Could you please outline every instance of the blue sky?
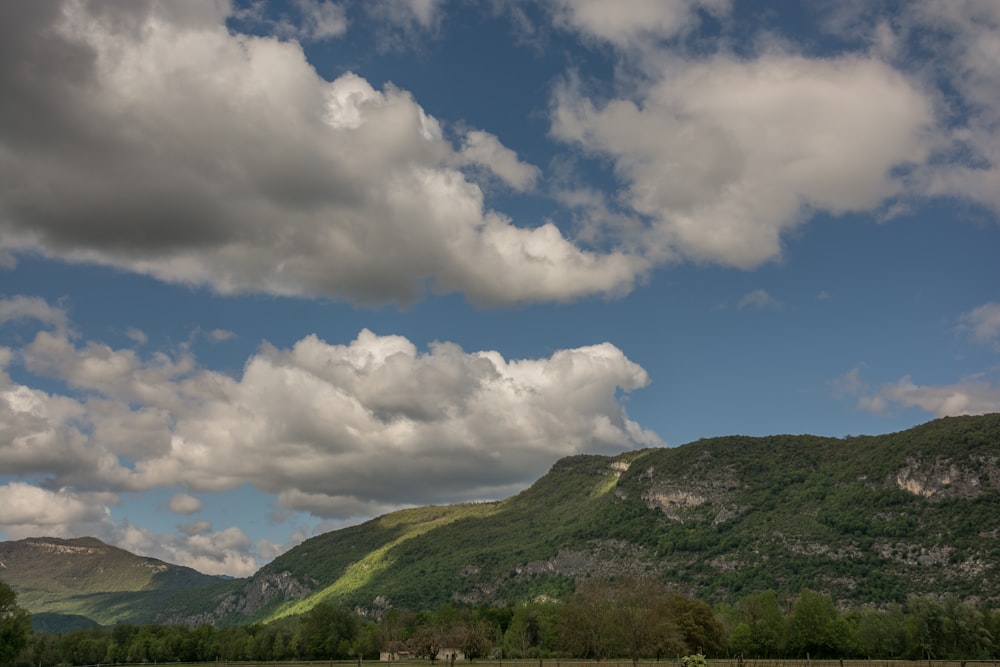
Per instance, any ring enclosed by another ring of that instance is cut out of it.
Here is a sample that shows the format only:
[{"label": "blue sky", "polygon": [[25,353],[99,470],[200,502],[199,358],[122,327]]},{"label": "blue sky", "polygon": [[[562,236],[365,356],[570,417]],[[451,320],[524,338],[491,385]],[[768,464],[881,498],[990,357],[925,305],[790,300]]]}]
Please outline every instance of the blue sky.
[{"label": "blue sky", "polygon": [[244,576],[306,537],[407,506],[509,497],[532,482],[562,456],[684,444],[704,436],[800,433],[839,436],[898,431],[940,416],[1000,411],[1000,6],[984,0],[800,3],[712,0],[459,2],[416,0],[250,2],[53,0],[0,6],[0,538],[93,535],[122,547],[209,572]]}]

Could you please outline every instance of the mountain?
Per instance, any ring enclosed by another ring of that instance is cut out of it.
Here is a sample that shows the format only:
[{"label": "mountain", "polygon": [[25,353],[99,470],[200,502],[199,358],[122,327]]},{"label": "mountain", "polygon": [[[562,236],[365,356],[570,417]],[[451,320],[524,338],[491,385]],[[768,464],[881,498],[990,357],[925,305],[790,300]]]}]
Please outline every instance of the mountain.
[{"label": "mountain", "polygon": [[633,451],[613,457],[575,456],[561,460],[529,489],[502,502],[409,509],[309,539],[261,569],[254,577],[178,596],[165,605],[163,619],[193,623],[265,621],[305,611],[324,599],[377,614],[384,607],[432,608],[443,602],[505,604],[531,598],[564,596],[580,577],[627,574],[659,576],[682,592],[710,601],[730,601],[766,587],[794,595],[807,586],[848,605],[902,603],[910,594],[947,593],[1000,606],[1000,414],[937,420],[897,434],[836,439],[812,436],[728,437],[706,439],[678,447]]},{"label": "mountain", "polygon": [[[309,610],[322,600],[347,605],[375,615],[390,605],[420,610],[444,603],[508,604],[527,599],[563,598],[580,578],[625,575],[658,576],[681,592],[712,602],[733,600],[768,587],[789,596],[809,587],[846,605],[903,603],[910,594],[952,594],[1000,606],[1000,414],[941,419],[899,433],[838,439],[813,436],[726,437],[700,440],[680,447],[631,451],[614,457],[576,456],[563,459],[526,491],[500,502],[408,509],[306,540],[246,579],[188,578],[167,600],[165,588],[98,589],[94,564],[86,568],[93,578],[79,581],[62,576],[62,589],[37,584],[31,593],[0,568],[0,577],[19,588],[25,608],[78,614],[101,622],[240,623],[265,621]],[[40,559],[36,583],[62,572],[54,559]],[[39,540],[40,544],[112,549],[95,541]],[[137,560],[156,562],[124,554],[120,567],[143,571]],[[0,560],[9,565],[5,549],[30,541],[0,544]],[[105,602],[118,604],[113,614],[96,615]]]},{"label": "mountain", "polygon": [[160,606],[179,591],[191,588],[203,588],[217,579],[195,570],[136,555],[92,538],[62,539],[45,537],[0,543],[0,579],[17,590],[19,605],[32,612],[36,627],[49,630],[62,630],[99,624],[106,625],[122,622],[144,623],[153,621]]}]

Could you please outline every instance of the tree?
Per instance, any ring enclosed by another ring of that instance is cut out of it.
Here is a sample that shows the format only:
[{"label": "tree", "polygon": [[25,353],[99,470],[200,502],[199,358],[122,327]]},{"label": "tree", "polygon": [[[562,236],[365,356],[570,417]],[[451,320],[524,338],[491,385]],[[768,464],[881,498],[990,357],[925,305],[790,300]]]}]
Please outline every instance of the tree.
[{"label": "tree", "polygon": [[908,601],[908,613],[906,627],[907,641],[910,652],[909,658],[916,659],[925,658],[929,660],[943,657],[944,613],[940,604],[932,595],[912,596]]},{"label": "tree", "polygon": [[747,622],[741,620],[732,626],[729,636],[730,647],[734,654],[740,658],[749,657],[758,657],[755,651],[750,627]]},{"label": "tree", "polygon": [[512,619],[505,635],[505,644],[507,648],[505,655],[516,655],[522,659],[529,658],[529,649],[537,646],[540,636],[540,624],[537,612],[532,606],[522,605],[515,610]]},{"label": "tree", "polygon": [[410,645],[413,652],[416,657],[422,657],[426,658],[432,662],[435,662],[441,649],[444,648],[444,637],[438,628],[427,625],[418,628],[416,632],[410,637]]},{"label": "tree", "polygon": [[965,659],[989,658],[992,645],[992,638],[989,632],[985,615],[973,605],[967,602],[961,602],[953,594],[943,599],[945,654],[948,658]]},{"label": "tree", "polygon": [[850,625],[840,616],[832,599],[809,589],[803,589],[793,608],[789,621],[789,629],[788,642],[790,651],[800,657],[806,656],[826,658],[841,657],[856,652],[854,648],[858,643],[852,636]]},{"label": "tree", "polygon": [[906,645],[905,617],[902,610],[897,604],[885,610],[864,608],[847,613],[847,618],[855,629],[859,644],[859,654],[864,657],[887,659],[899,659],[905,657]]},{"label": "tree", "polygon": [[302,642],[301,647],[304,651],[307,659],[313,660],[324,659],[341,659],[350,657],[351,647],[356,638],[358,629],[357,619],[350,611],[327,602],[321,602],[315,606],[302,617],[301,632]]},{"label": "tree", "polygon": [[638,664],[639,658],[675,654],[680,652],[683,641],[680,631],[671,613],[670,599],[659,581],[644,579],[628,579],[621,582],[616,598],[622,643],[626,656],[631,658],[634,666]]},{"label": "tree", "polygon": [[494,629],[487,620],[479,618],[470,618],[466,623],[462,637],[461,648],[467,659],[473,660],[487,656],[493,646]]},{"label": "tree", "polygon": [[616,651],[619,644],[617,634],[620,628],[616,621],[615,594],[613,586],[607,581],[589,579],[579,582],[576,591],[569,600],[560,618],[559,634],[562,647],[570,656],[591,658],[601,660],[609,657]]},{"label": "tree", "polygon": [[[775,590],[769,589],[754,593],[743,598],[739,604],[746,627],[746,645],[740,645],[738,652],[757,658],[771,658],[778,657],[784,649],[785,620]],[[743,641],[742,635],[737,635],[733,648],[736,649],[737,640]]]},{"label": "tree", "polygon": [[700,654],[721,654],[727,645],[726,631],[721,621],[716,618],[710,606],[703,601],[687,597],[678,593],[669,593],[665,599],[668,616],[677,629],[682,646],[689,652]]},{"label": "tree", "polygon": [[4,583],[0,582],[0,665],[13,662],[27,645],[31,636],[31,623],[30,616],[27,611],[19,607],[16,602],[17,596],[15,591]]},{"label": "tree", "polygon": [[380,650],[388,651],[389,657],[389,662],[395,661],[401,644],[402,632],[402,622],[399,610],[394,608],[390,608],[383,614],[378,623],[377,638]]}]

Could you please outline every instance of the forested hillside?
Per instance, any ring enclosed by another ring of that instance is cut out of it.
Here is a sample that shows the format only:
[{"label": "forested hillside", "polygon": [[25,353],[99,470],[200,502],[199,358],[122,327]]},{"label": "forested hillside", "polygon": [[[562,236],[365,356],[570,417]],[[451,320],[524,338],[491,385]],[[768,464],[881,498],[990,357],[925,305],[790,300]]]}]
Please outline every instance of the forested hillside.
[{"label": "forested hillside", "polygon": [[429,609],[443,603],[500,605],[529,600],[565,598],[581,579],[617,576],[652,576],[679,592],[714,603],[733,602],[754,591],[772,589],[784,596],[808,588],[830,596],[837,604],[885,607],[916,594],[952,595],[992,603],[1000,601],[998,518],[1000,511],[1000,415],[940,419],[900,433],[839,439],[810,436],[728,437],[702,440],[682,446],[629,452],[616,457],[580,456],[561,460],[529,489],[502,502],[407,510],[310,539],[272,562],[251,579],[218,585],[215,590],[180,596],[164,609],[163,620],[198,622],[247,622],[303,613],[322,601],[353,606],[373,614],[390,607]]},{"label": "forested hillside", "polygon": [[884,610],[918,595],[948,596],[995,606],[1000,602],[1000,415],[941,419],[895,434],[837,439],[811,436],[727,437],[702,440],[682,446],[627,452],[616,457],[578,456],[557,461],[546,475],[520,494],[499,502],[408,509],[307,540],[244,580],[222,580],[122,551],[90,538],[71,540],[40,538],[0,544],[1,578],[19,592],[21,604],[36,615],[36,626],[66,628],[115,623],[245,624],[305,614],[322,602],[352,608],[375,619],[388,609],[431,610],[442,604],[502,606],[537,600],[565,600],[585,580],[643,576],[710,604],[731,603],[766,589],[787,600],[808,589],[829,597],[841,610],[864,605]]}]

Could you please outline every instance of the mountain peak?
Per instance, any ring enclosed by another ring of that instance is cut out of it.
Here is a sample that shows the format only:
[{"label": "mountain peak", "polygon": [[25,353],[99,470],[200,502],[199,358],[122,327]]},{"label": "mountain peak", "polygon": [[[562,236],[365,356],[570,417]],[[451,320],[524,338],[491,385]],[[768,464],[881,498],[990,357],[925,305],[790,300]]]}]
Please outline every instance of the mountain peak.
[{"label": "mountain peak", "polygon": [[26,538],[18,542],[40,549],[46,549],[66,554],[79,553],[92,553],[99,550],[108,550],[113,548],[96,538],[87,536],[67,539],[54,537],[43,536]]},{"label": "mountain peak", "polygon": [[209,584],[217,579],[187,568],[140,556],[107,544],[94,537],[65,538],[51,537],[32,537],[16,541],[0,542],[0,558],[3,580],[17,590],[19,603],[33,613],[71,613],[104,624],[126,621],[151,623],[160,604],[179,590]]}]

